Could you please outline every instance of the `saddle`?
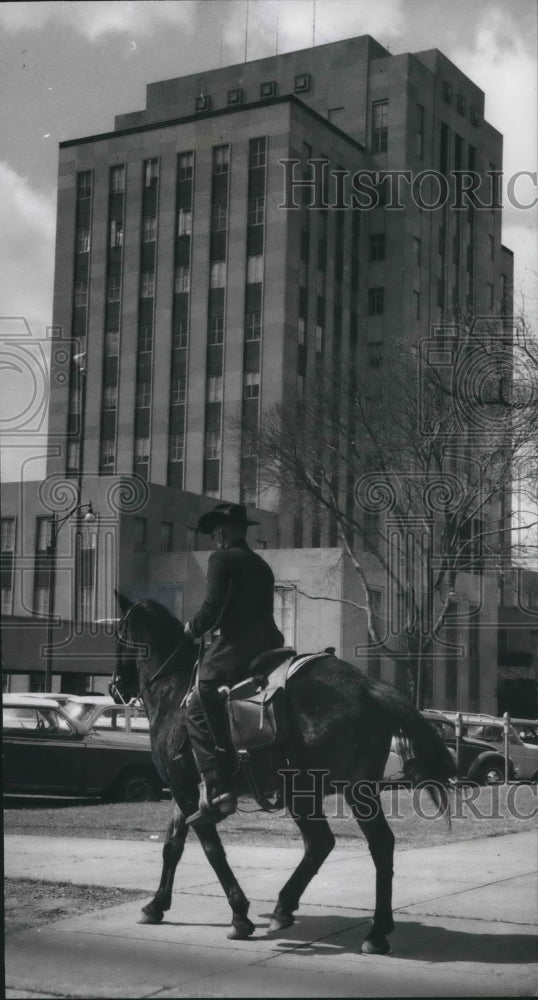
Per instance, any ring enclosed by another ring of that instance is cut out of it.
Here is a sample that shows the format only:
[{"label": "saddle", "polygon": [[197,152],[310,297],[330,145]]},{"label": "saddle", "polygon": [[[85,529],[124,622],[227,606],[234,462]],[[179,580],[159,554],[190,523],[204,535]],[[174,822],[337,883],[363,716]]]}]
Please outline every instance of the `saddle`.
[{"label": "saddle", "polygon": [[331,655],[328,651],[298,656],[294,649],[285,647],[263,653],[254,660],[250,668],[251,676],[233,686],[227,694],[227,711],[233,747],[239,755],[249,754],[263,748],[280,747],[285,744],[289,735],[289,721],[287,707],[286,686],[289,679],[310,661]]}]

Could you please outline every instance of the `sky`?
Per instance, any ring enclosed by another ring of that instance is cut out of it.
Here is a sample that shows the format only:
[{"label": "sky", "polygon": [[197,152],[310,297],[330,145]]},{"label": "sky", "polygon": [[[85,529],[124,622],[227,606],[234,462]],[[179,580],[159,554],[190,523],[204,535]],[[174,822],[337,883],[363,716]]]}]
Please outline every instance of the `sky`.
[{"label": "sky", "polygon": [[[486,92],[486,119],[504,135],[504,170],[507,177],[521,170],[536,171],[537,20],[535,0],[301,0],[165,0],[56,2],[0,2],[0,85],[3,98],[0,113],[0,232],[0,340],[15,337],[38,342],[19,364],[0,362],[0,430],[4,431],[3,479],[17,479],[21,475],[19,443],[29,448],[44,439],[43,412],[35,377],[28,382],[28,365],[41,377],[42,357],[39,344],[52,320],[52,307],[58,144],[63,140],[113,130],[115,115],[144,108],[146,83],[274,54],[306,47],[369,33],[394,54],[437,47]],[[517,309],[523,307],[534,325],[537,308],[536,211],[507,207],[504,213],[503,242],[516,253],[515,289]],[[33,479],[42,467],[32,459],[23,475]],[[14,406],[19,405],[26,418],[15,428]]]}]

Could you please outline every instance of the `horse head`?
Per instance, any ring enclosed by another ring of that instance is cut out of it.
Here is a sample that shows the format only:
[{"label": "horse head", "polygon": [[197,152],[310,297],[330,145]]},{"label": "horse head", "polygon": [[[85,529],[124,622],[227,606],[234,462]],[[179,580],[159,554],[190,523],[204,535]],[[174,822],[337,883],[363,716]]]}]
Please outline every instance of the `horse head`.
[{"label": "horse head", "polygon": [[185,634],[183,624],[159,603],[149,599],[133,602],[116,591],[116,595],[122,614],[116,633],[116,661],[114,674],[109,686],[110,693],[117,703],[125,703],[147,692],[160,679],[169,678],[174,675],[182,675],[187,682],[199,649],[191,636]]}]

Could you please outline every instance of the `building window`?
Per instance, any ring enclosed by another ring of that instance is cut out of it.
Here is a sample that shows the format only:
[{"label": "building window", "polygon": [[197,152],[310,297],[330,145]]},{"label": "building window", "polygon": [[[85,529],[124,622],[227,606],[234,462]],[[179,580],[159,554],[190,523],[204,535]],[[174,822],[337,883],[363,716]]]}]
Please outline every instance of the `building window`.
[{"label": "building window", "polygon": [[298,320],[298,345],[305,345],[306,333],[306,325],[304,317],[300,316]]},{"label": "building window", "polygon": [[81,392],[79,388],[72,388],[70,392],[69,401],[69,413],[75,415],[80,414],[81,410]]},{"label": "building window", "polygon": [[173,405],[181,405],[185,403],[186,399],[186,376],[175,376],[172,378],[171,395]]},{"label": "building window", "polygon": [[227,213],[228,211],[226,202],[220,202],[212,204],[212,218],[211,225],[212,231],[222,231],[226,230],[227,224]]},{"label": "building window", "polygon": [[229,145],[223,145],[214,148],[213,153],[213,167],[214,173],[227,173],[229,169]]},{"label": "building window", "polygon": [[318,269],[317,274],[316,285],[317,295],[324,298],[325,292],[325,271]]},{"label": "building window", "polygon": [[263,279],[263,255],[256,255],[247,257],[247,283],[261,283]]},{"label": "building window", "polygon": [[146,550],[147,524],[147,519],[142,517],[134,517],[134,543],[135,551],[142,552]]},{"label": "building window", "polygon": [[493,310],[494,302],[494,287],[492,283],[487,283],[487,290],[488,308]]},{"label": "building window", "polygon": [[421,240],[415,237],[413,240],[413,253],[415,262],[417,266],[421,266]]},{"label": "building window", "polygon": [[153,337],[151,325],[143,325],[139,327],[138,346],[139,353],[148,353],[152,351],[152,345]]},{"label": "building window", "polygon": [[183,181],[191,179],[193,174],[193,155],[192,151],[187,153],[179,154],[178,161],[178,180]]},{"label": "building window", "polygon": [[225,287],[226,279],[226,262],[222,260],[211,263],[210,270],[210,288],[218,288]]},{"label": "building window", "polygon": [[368,290],[368,313],[370,316],[383,314],[384,306],[384,287],[375,287]]},{"label": "building window", "polygon": [[123,247],[123,222],[120,220],[111,220],[110,225],[110,248]]},{"label": "building window", "polygon": [[264,219],[264,215],[265,201],[264,196],[258,196],[249,199],[248,206],[248,226],[259,225],[263,225]]},{"label": "building window", "polygon": [[305,288],[307,284],[307,261],[302,258],[299,262],[299,287]]},{"label": "building window", "polygon": [[249,168],[264,166],[266,162],[266,138],[258,138],[250,141],[249,146]]},{"label": "building window", "polygon": [[173,434],[170,436],[169,447],[169,461],[175,463],[183,461],[184,455],[184,436],[181,434]]},{"label": "building window", "polygon": [[221,375],[208,376],[207,383],[206,402],[217,402],[222,401],[223,395],[223,379]]},{"label": "building window", "polygon": [[79,442],[74,442],[72,441],[67,443],[67,470],[71,472],[79,470],[80,458],[80,447]]},{"label": "building window", "polygon": [[209,345],[215,345],[223,343],[224,331],[224,316],[209,316],[208,341]]},{"label": "building window", "polygon": [[105,355],[109,357],[117,356],[119,352],[119,331],[110,331],[105,334]]},{"label": "building window", "polygon": [[416,143],[416,153],[418,158],[422,159],[424,154],[424,107],[417,103],[417,120]]},{"label": "building window", "polygon": [[385,232],[370,235],[370,261],[381,261],[385,259]]},{"label": "building window", "polygon": [[100,463],[101,469],[111,470],[114,468],[115,460],[115,440],[107,439],[102,442],[101,447]]},{"label": "building window", "polygon": [[378,369],[382,368],[383,362],[382,354],[378,351],[376,352],[370,352],[368,355],[368,363],[369,367],[374,369]]},{"label": "building window", "polygon": [[258,398],[260,394],[260,372],[244,372],[243,389],[243,395],[245,399],[254,398]]},{"label": "building window", "polygon": [[413,296],[413,314],[415,319],[420,319],[420,292],[414,290],[412,294]]},{"label": "building window", "polygon": [[76,240],[76,253],[88,253],[90,248],[90,232],[88,227],[81,227],[77,229]]},{"label": "building window", "polygon": [[285,644],[293,648],[295,640],[296,598],[296,588],[280,584],[276,584],[274,591],[274,617],[277,628],[283,633]]},{"label": "building window", "polygon": [[1,587],[1,612],[3,615],[7,615],[11,614],[12,610],[13,600],[13,591],[12,587]]},{"label": "building window", "polygon": [[135,464],[145,464],[149,463],[149,459],[150,441],[149,437],[139,437],[135,439]]},{"label": "building window", "polygon": [[221,453],[221,442],[220,433],[216,431],[208,431],[205,436],[204,449],[204,458],[207,460],[211,460],[220,459]]},{"label": "building window", "polygon": [[155,272],[151,271],[143,271],[141,277],[141,298],[153,298],[155,294]]},{"label": "building window", "polygon": [[49,603],[50,591],[48,586],[35,586],[34,591],[34,614],[39,616],[44,616],[48,615],[49,609]]},{"label": "building window", "polygon": [[121,297],[121,279],[120,275],[109,275],[107,282],[107,301],[110,303],[115,302],[119,302]]},{"label": "building window", "polygon": [[192,230],[192,212],[188,209],[180,208],[178,212],[177,236],[190,235]]},{"label": "building window", "polygon": [[173,333],[173,347],[175,350],[188,348],[188,330],[186,322],[181,321],[177,323],[176,328]]},{"label": "building window", "polygon": [[78,615],[79,621],[87,622],[93,620],[93,586],[88,585],[84,585],[80,587],[78,595]]},{"label": "building window", "polygon": [[36,518],[36,530],[35,551],[38,553],[46,553],[51,539],[51,534],[52,518],[47,516],[41,516]]},{"label": "building window", "polygon": [[160,531],[160,551],[163,553],[167,553],[172,551],[173,528],[173,524],[169,522],[161,522]]},{"label": "building window", "polygon": [[240,502],[248,506],[256,506],[257,500],[257,489],[254,487],[248,487],[242,486],[240,490]]},{"label": "building window", "polygon": [[91,171],[84,171],[77,174],[77,195],[78,199],[90,198],[92,193],[92,175]]},{"label": "building window", "polygon": [[145,161],[144,166],[144,185],[146,188],[157,185],[159,174],[159,162],[157,158],[153,158]]},{"label": "building window", "polygon": [[75,281],[74,298],[74,303],[75,307],[81,307],[85,308],[87,305],[87,300],[88,292],[86,279]]},{"label": "building window", "polygon": [[324,337],[324,333],[323,328],[320,324],[316,324],[316,353],[322,353],[323,349]]},{"label": "building window", "polygon": [[184,293],[188,293],[190,289],[190,270],[188,265],[178,265],[175,270],[175,283],[174,288],[176,294]]},{"label": "building window", "polygon": [[144,243],[156,241],[156,232],[157,220],[155,216],[145,216],[143,219],[143,226],[142,239]]},{"label": "building window", "polygon": [[251,312],[246,314],[245,319],[245,339],[249,341],[260,340],[261,336],[261,312]]},{"label": "building window", "polygon": [[147,408],[150,406],[151,398],[151,383],[148,381],[141,381],[137,383],[136,392],[136,404],[137,408]]},{"label": "building window", "polygon": [[372,108],[372,153],[386,152],[388,145],[388,101],[382,101],[374,102]]},{"label": "building window", "polygon": [[125,189],[125,165],[113,167],[111,170],[110,183],[111,193],[122,193]]},{"label": "building window", "polygon": [[103,409],[108,411],[112,410],[116,411],[117,405],[118,391],[117,386],[111,385],[106,385],[104,389],[103,400]]}]

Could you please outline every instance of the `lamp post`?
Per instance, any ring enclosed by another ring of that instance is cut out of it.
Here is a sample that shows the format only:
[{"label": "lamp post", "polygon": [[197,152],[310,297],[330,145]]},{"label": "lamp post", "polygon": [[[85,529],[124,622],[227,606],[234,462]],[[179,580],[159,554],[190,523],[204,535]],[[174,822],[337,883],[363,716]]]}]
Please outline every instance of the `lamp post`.
[{"label": "lamp post", "polygon": [[51,520],[50,540],[46,550],[49,557],[49,602],[46,655],[44,676],[45,686],[45,691],[50,691],[52,682],[52,653],[55,595],[57,541],[59,532],[72,515],[77,513],[81,515],[82,511],[87,510],[82,520],[86,523],[93,523],[97,520],[91,502],[86,503],[78,503],[66,512],[62,517],[58,518],[54,511]]}]

